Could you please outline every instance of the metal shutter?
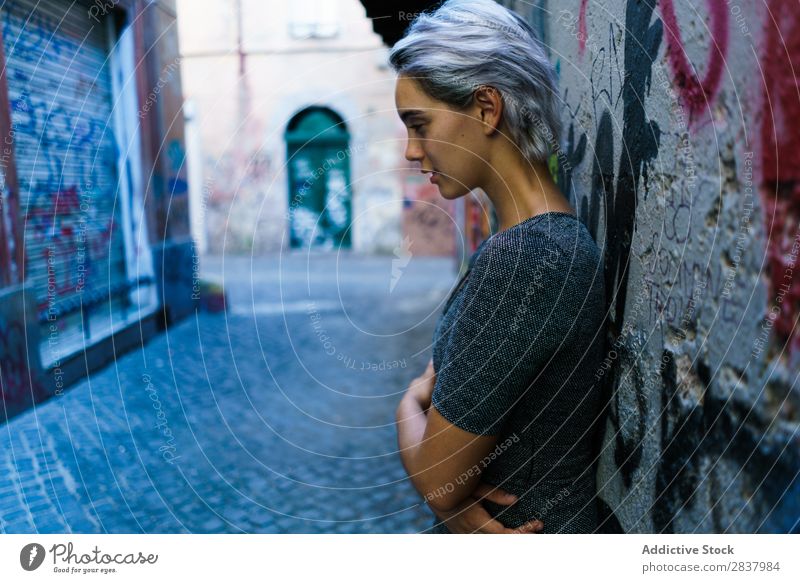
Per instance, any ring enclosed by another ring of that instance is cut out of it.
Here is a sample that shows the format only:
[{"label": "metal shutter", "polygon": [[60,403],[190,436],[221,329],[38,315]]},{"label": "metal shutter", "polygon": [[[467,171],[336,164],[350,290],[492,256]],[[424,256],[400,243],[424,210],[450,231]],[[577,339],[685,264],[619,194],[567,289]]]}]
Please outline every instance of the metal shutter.
[{"label": "metal shutter", "polygon": [[78,294],[102,290],[126,280],[123,237],[116,198],[118,179],[117,158],[112,123],[112,95],[109,59],[109,40],[105,21],[100,23],[89,17],[89,5],[71,0],[12,0],[2,3],[2,23],[15,151],[18,174],[26,260],[26,281],[33,286],[39,310],[47,310],[77,299]]}]

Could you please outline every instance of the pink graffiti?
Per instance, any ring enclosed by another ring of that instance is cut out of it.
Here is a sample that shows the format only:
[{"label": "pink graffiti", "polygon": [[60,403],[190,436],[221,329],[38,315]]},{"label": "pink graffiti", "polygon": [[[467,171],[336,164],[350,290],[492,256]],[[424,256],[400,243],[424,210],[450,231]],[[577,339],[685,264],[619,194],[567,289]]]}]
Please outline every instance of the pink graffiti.
[{"label": "pink graffiti", "polygon": [[579,11],[578,28],[579,56],[582,57],[585,51],[587,38],[587,28],[586,17],[588,0],[581,0],[580,13]]},{"label": "pink graffiti", "polygon": [[[28,245],[40,247],[40,264],[47,267],[47,284],[52,284],[56,299],[79,292],[94,275],[94,264],[100,265],[107,264],[111,257],[114,222],[110,219],[102,223],[89,216],[81,216],[79,192],[75,185],[52,194],[42,191],[42,196],[32,204],[25,217],[25,225]],[[47,308],[49,300],[40,289],[41,298],[37,307],[41,310]],[[81,219],[87,221],[82,226]]]},{"label": "pink graffiti", "polygon": [[800,94],[796,79],[800,66],[800,14],[797,10],[796,0],[770,0],[766,14],[762,48],[760,58],[765,84],[762,104],[761,147],[761,181],[760,190],[764,207],[765,228],[768,235],[767,252],[770,280],[770,302],[775,302],[778,310],[774,323],[774,330],[779,340],[789,342],[789,352],[794,357],[800,355],[800,337],[796,321],[800,304],[800,260],[796,252],[800,236],[800,136],[795,123],[800,113]]},{"label": "pink graffiti", "polygon": [[710,19],[710,27],[712,43],[704,77],[702,81],[698,78],[693,65],[688,60],[683,44],[672,0],[661,0],[659,4],[666,35],[668,60],[679,89],[682,104],[688,109],[690,126],[696,124],[700,114],[713,100],[719,88],[728,47],[729,26],[725,0],[707,0]]}]

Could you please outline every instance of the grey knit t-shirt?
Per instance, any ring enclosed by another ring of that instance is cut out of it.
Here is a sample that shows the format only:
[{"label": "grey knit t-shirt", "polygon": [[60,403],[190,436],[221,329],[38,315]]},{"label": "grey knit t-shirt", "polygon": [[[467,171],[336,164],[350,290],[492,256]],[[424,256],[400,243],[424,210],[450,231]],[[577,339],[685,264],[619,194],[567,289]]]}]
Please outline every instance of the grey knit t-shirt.
[{"label": "grey knit t-shirt", "polygon": [[[587,229],[574,215],[551,211],[528,219],[487,239],[471,258],[469,271],[450,297],[435,327],[432,359],[437,376],[431,404],[446,420],[469,433],[498,436],[498,447],[479,464],[481,480],[519,496],[519,500],[509,507],[483,501],[484,507],[507,527],[514,528],[535,517],[544,521],[544,533],[592,533],[598,525],[593,449],[595,423],[601,414],[600,387],[593,380],[602,360],[604,299],[602,256]],[[448,533],[446,527],[437,520],[431,532]]]}]

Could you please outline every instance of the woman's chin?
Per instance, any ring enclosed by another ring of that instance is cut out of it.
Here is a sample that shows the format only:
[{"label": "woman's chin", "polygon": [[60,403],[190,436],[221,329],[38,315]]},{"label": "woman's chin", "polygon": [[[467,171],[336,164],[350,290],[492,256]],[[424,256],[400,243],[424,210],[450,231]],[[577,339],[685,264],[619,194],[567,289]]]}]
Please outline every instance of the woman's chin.
[{"label": "woman's chin", "polygon": [[438,185],[440,195],[444,198],[448,200],[454,200],[459,198],[463,196],[469,192],[461,189],[454,191],[442,185]]},{"label": "woman's chin", "polygon": [[448,200],[455,200],[467,194],[469,194],[469,190],[454,192],[447,190],[442,190],[441,185],[439,188],[439,193],[444,198]]}]

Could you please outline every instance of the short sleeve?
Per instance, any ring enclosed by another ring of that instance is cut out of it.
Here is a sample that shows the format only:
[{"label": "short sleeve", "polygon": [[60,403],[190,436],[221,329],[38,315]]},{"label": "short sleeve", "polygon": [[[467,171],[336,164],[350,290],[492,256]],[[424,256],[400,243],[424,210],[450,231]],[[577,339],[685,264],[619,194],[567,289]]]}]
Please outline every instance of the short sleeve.
[{"label": "short sleeve", "polygon": [[502,233],[493,239],[476,261],[465,287],[462,301],[450,325],[449,336],[445,346],[432,397],[432,404],[443,417],[459,428],[477,435],[499,435],[506,419],[528,389],[538,372],[544,368],[563,340],[565,301],[570,294],[565,288],[566,274],[570,263],[563,250],[545,235],[527,233],[524,237],[501,238]]}]

